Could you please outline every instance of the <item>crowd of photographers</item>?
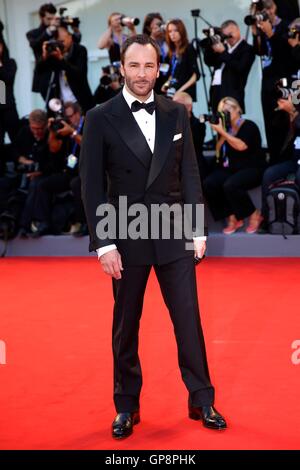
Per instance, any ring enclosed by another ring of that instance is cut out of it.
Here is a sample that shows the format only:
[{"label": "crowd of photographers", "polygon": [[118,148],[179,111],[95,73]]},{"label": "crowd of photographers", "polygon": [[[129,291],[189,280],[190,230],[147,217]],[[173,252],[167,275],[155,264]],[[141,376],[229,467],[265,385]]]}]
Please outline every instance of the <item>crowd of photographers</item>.
[{"label": "crowd of photographers", "polygon": [[[283,2],[295,7],[280,17],[277,8],[281,2],[270,0],[252,0],[249,13],[244,20],[248,26],[247,39],[242,37],[239,25],[234,20],[227,20],[219,27],[210,26],[204,30],[204,39],[190,42],[183,21],[176,18],[165,23],[160,13],[151,13],[145,16],[142,32],[156,40],[161,50],[160,74],[155,86],[155,91],[185,105],[188,111],[205,195],[212,214],[216,220],[227,219],[224,234],[232,234],[242,227],[248,218],[247,234],[267,229],[267,192],[273,183],[292,174],[300,188],[300,122],[297,91],[294,85],[300,77],[300,21],[297,2]],[[50,3],[41,6],[39,13],[41,22],[39,27],[27,33],[27,39],[35,57],[35,65],[32,90],[44,97],[45,110],[33,110],[27,119],[19,119],[13,92],[17,63],[10,57],[3,35],[3,24],[0,30],[0,79],[6,84],[6,103],[0,105],[0,237],[11,237],[17,235],[35,237],[50,233],[71,233],[75,236],[87,235],[87,228],[81,200],[80,179],[78,175],[78,162],[85,115],[89,109],[115,96],[122,88],[123,84],[119,69],[121,48],[128,35],[134,35],[140,22],[138,18],[131,18],[116,12],[108,17],[108,28],[98,40],[98,49],[108,49],[109,64],[103,67],[99,85],[93,94],[87,79],[88,56],[86,48],[81,44],[80,19],[66,16],[64,7],[58,10]],[[263,152],[260,131],[255,123],[242,117],[245,111],[245,90],[249,74],[256,56],[260,58],[262,74],[261,97],[268,150]],[[193,113],[193,102],[197,101],[196,84],[203,72],[202,56],[211,74],[209,114],[197,117]],[[206,121],[216,134],[214,159],[208,159],[203,155]],[[255,207],[247,191],[262,184],[262,209]],[[5,133],[10,137],[11,145],[4,145]]]}]

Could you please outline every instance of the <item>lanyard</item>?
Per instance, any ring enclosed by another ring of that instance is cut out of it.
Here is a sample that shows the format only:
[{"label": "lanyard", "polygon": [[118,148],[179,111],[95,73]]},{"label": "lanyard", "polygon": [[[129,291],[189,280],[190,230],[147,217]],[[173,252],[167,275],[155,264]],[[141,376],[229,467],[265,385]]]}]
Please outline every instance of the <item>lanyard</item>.
[{"label": "lanyard", "polygon": [[[77,129],[76,128],[78,135],[81,132],[83,125],[84,118],[82,117],[81,117],[79,125]],[[77,149],[78,145],[78,144],[75,140],[72,151],[72,153],[74,156]]]},{"label": "lanyard", "polygon": [[[228,148],[227,147],[227,142],[225,141],[222,147],[223,159],[223,167],[225,168],[229,167],[229,160],[227,152]],[[238,131],[239,131],[241,124],[243,120],[242,118],[239,118],[238,122],[237,120],[237,125]],[[230,135],[234,135],[233,130],[231,127],[228,131],[228,132]]]},{"label": "lanyard", "polygon": [[172,56],[171,67],[171,75],[173,79],[174,77],[175,71],[179,61],[178,62],[178,57],[177,59],[175,52]]},{"label": "lanyard", "polygon": [[165,46],[164,41],[162,44],[161,42],[160,49],[161,53],[162,63],[164,63],[167,55],[167,53],[164,46]]}]

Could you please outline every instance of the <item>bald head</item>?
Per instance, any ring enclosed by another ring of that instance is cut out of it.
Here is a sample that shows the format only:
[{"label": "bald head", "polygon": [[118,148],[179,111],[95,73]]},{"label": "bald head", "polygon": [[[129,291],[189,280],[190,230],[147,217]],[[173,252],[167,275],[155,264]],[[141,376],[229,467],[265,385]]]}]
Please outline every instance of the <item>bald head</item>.
[{"label": "bald head", "polygon": [[193,102],[191,97],[188,93],[184,92],[176,92],[172,100],[178,103],[183,104],[186,108],[188,112],[189,116],[191,116],[193,106]]}]

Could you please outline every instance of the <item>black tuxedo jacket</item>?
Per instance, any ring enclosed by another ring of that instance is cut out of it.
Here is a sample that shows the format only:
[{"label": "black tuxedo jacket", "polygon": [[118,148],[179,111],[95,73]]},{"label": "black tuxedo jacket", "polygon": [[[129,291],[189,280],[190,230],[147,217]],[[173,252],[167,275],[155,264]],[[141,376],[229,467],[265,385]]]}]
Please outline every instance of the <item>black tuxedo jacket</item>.
[{"label": "black tuxedo jacket", "polygon": [[[119,196],[128,196],[128,206],[137,203],[143,203],[149,208],[154,204],[163,204],[186,203],[194,205],[203,201],[200,179],[187,113],[184,107],[161,96],[155,94],[156,108],[156,135],[154,153],[152,153],[121,92],[109,101],[89,111],[86,118],[80,158],[80,173],[82,184],[82,197],[87,218],[90,235],[90,251],[115,243],[122,257],[124,265],[166,264],[180,258],[194,255],[192,251],[186,251],[185,239],[162,240],[161,236],[156,240],[147,239],[125,240],[108,236],[105,240],[97,238],[96,225],[103,217],[96,215],[97,207],[107,199],[116,209],[119,215]],[[174,142],[174,136],[179,134],[183,136]]]},{"label": "black tuxedo jacket", "polygon": [[235,50],[230,54],[226,51],[220,54],[215,52],[210,48],[206,48],[204,55],[205,63],[209,66],[214,68],[214,70],[219,69],[224,62],[225,66],[222,73],[221,91],[222,97],[232,97],[237,99],[244,111],[245,105],[244,99],[245,97],[245,89],[249,73],[255,59],[254,48],[244,40],[243,40]]}]

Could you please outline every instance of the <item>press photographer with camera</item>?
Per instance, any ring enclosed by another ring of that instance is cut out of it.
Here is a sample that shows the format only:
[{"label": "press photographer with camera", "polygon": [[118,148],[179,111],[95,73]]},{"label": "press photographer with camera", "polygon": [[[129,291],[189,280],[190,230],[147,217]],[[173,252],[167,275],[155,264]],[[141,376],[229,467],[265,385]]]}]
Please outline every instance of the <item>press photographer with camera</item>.
[{"label": "press photographer with camera", "polygon": [[116,63],[103,67],[102,68],[102,75],[100,78],[100,82],[94,94],[94,98],[95,104],[100,104],[105,102],[112,98],[121,91],[122,85],[122,76],[121,78],[119,63]]},{"label": "press photographer with camera", "polygon": [[144,20],[143,29],[143,33],[149,36],[156,41],[160,48],[161,53],[160,56],[160,73],[155,85],[154,90],[157,94],[162,94],[162,87],[166,81],[170,68],[170,61],[168,53],[169,49],[166,40],[166,26],[160,13],[155,12],[147,14]]},{"label": "press photographer with camera", "polygon": [[19,193],[23,194],[23,199],[24,205],[20,221],[21,235],[25,236],[31,232],[31,223],[33,219],[33,213],[36,196],[36,189],[39,182],[42,178],[50,174],[52,170],[52,160],[49,153],[48,138],[48,120],[46,112],[38,109],[30,112],[28,125],[22,127],[17,137],[16,144],[16,155],[17,167],[20,177]]},{"label": "press photographer with camera", "polygon": [[252,14],[247,16],[244,21],[252,27],[253,43],[256,54],[261,57],[262,71],[262,82],[261,95],[265,126],[267,142],[270,155],[270,163],[275,164],[279,157],[278,154],[283,144],[287,130],[285,117],[280,113],[274,112],[277,106],[276,99],[273,92],[276,82],[282,77],[288,77],[292,75],[295,67],[292,60],[291,53],[291,49],[288,43],[288,24],[283,20],[277,16],[277,8],[276,3],[272,0],[260,0],[252,3]]},{"label": "press photographer with camera", "polygon": [[14,94],[14,85],[17,69],[17,65],[14,59],[10,58],[8,49],[2,35],[0,27],[0,81],[4,82],[5,86],[5,103],[0,103],[0,150],[2,154],[2,146],[4,145],[5,135],[7,133],[12,143],[14,143],[19,129],[19,119]]},{"label": "press photographer with camera", "polygon": [[285,179],[291,174],[295,174],[295,181],[298,186],[298,190],[300,190],[300,122],[299,105],[293,104],[293,99],[295,95],[291,92],[287,99],[282,98],[278,99],[277,104],[282,111],[288,115],[290,124],[289,129],[285,137],[285,141],[280,151],[278,163],[269,167],[265,172],[263,176],[262,187],[262,207],[261,218],[263,222],[260,229],[263,231],[268,229],[267,218],[268,212],[266,199],[270,186],[278,180]]},{"label": "press photographer with camera", "polygon": [[215,221],[227,218],[227,225],[222,232],[227,235],[233,234],[244,225],[244,219],[249,217],[249,224],[246,229],[246,233],[255,233],[260,222],[260,214],[254,205],[247,191],[260,185],[265,165],[261,144],[261,136],[257,125],[252,121],[242,118],[242,109],[238,102],[232,97],[225,97],[220,102],[218,108],[219,115],[210,117],[212,129],[219,134],[216,147],[216,168],[203,182],[204,193]]},{"label": "press photographer with camera", "polygon": [[79,103],[84,113],[94,106],[93,97],[89,86],[87,77],[88,63],[87,51],[85,47],[74,42],[73,36],[70,32],[67,25],[60,25],[57,30],[57,41],[53,42],[45,41],[43,44],[41,60],[37,63],[37,70],[42,73],[45,72],[52,77],[47,85],[47,89],[44,90],[46,95],[48,94],[48,101],[54,97],[61,99],[63,103],[71,101]]},{"label": "press photographer with camera", "polygon": [[78,164],[84,124],[84,118],[80,106],[76,103],[69,102],[65,104],[63,111],[63,117],[59,116],[55,122],[55,118],[49,118],[48,122],[49,134],[48,144],[54,168],[52,174],[43,179],[37,187],[37,196],[34,209],[35,230],[33,236],[35,238],[51,232],[51,223],[52,205],[54,196],[62,192],[68,191],[72,188],[75,199],[75,209],[77,222],[81,224],[85,224],[85,218],[81,200],[80,180],[78,178]]},{"label": "press photographer with camera", "polygon": [[[109,57],[111,65],[115,62],[120,62],[121,58],[121,48],[126,39],[130,36],[136,35],[136,30],[135,26],[140,22],[138,18],[131,18],[117,12],[110,13],[108,20],[108,28],[100,37],[97,44],[99,49],[108,49]],[[129,34],[124,33],[124,27],[127,27],[129,31]]]},{"label": "press photographer with camera", "polygon": [[244,99],[246,86],[248,77],[255,58],[253,47],[251,46],[242,38],[240,29],[237,23],[232,20],[227,20],[221,26],[221,28],[211,28],[205,31],[207,38],[200,43],[204,51],[204,61],[209,67],[213,67],[213,76],[210,91],[211,108],[215,114],[219,103],[221,99],[227,96],[234,97],[240,104],[244,112],[245,110],[245,104]]},{"label": "press photographer with camera", "polygon": [[162,92],[166,94],[167,97],[172,98],[177,91],[185,91],[192,97],[193,101],[197,101],[196,94],[196,83],[200,78],[200,74],[198,66],[196,53],[194,47],[189,42],[185,24],[179,19],[173,19],[167,22],[166,39],[169,49],[169,58],[170,64],[169,77],[162,87]]}]

